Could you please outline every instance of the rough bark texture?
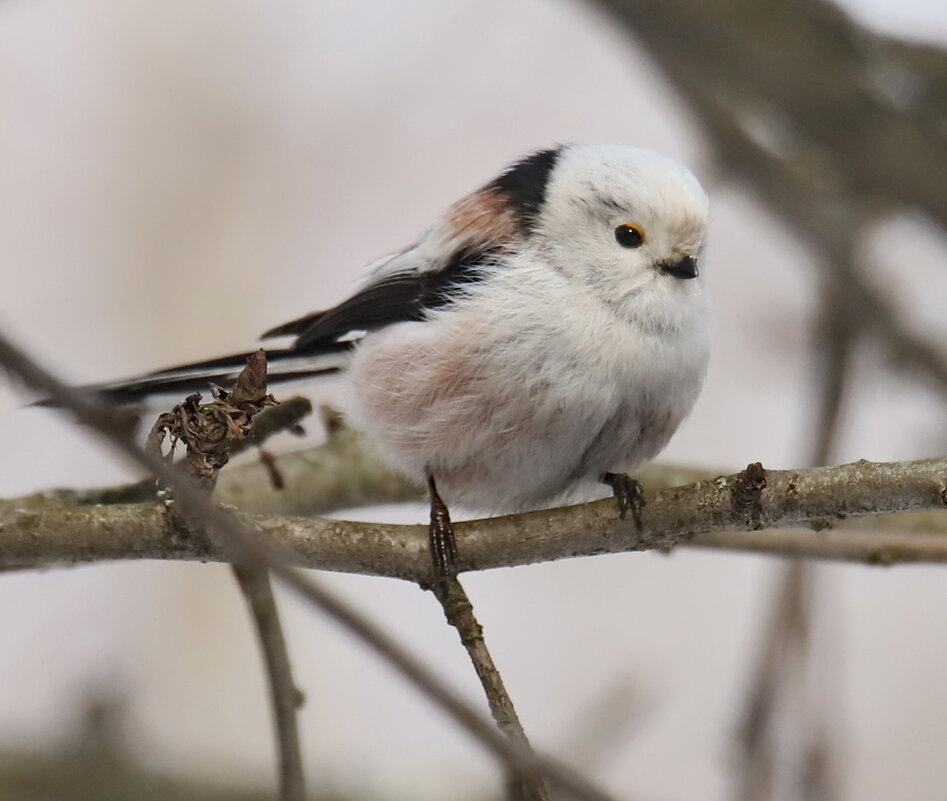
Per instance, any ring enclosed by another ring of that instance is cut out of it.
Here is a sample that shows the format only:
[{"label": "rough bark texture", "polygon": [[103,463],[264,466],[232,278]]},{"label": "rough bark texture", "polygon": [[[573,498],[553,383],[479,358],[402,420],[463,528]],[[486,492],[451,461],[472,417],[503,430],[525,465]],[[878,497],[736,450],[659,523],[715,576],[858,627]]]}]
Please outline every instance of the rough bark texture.
[{"label": "rough bark texture", "polygon": [[[569,557],[650,549],[668,550],[683,542],[720,548],[720,532],[749,531],[748,550],[759,550],[767,535],[758,529],[806,527],[815,530],[808,547],[812,555],[853,558],[872,563],[899,561],[947,561],[947,534],[942,549],[932,550],[936,535],[925,536],[922,548],[914,549],[912,536],[899,534],[876,540],[874,548],[862,538],[864,549],[857,554],[843,548],[848,533],[823,531],[843,520],[882,513],[947,509],[947,458],[903,463],[861,463],[798,471],[766,471],[766,487],[760,491],[758,507],[734,501],[746,479],[746,472],[650,493],[640,533],[631,521],[619,521],[612,498],[578,506],[455,524],[462,572],[528,564]],[[163,505],[149,504],[8,509],[0,514],[0,566],[10,568],[136,558],[200,560],[221,560],[225,554],[213,541],[181,535],[170,537]],[[294,565],[423,581],[430,575],[426,527],[273,516],[245,515]],[[732,534],[729,542],[738,549],[739,535]],[[822,549],[820,537],[832,546]]]}]

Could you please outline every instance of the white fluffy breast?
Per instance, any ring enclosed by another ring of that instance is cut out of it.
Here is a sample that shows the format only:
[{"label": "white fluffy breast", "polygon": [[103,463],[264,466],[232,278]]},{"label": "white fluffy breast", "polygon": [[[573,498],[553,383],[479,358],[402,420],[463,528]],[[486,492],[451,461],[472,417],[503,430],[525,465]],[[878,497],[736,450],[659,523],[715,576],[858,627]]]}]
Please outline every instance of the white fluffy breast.
[{"label": "white fluffy breast", "polygon": [[[496,513],[538,507],[597,481],[601,473],[632,470],[661,450],[695,401],[707,365],[709,332],[706,300],[698,286],[679,293],[669,279],[667,292],[649,293],[646,299],[625,299],[625,308],[616,308],[580,281],[556,271],[536,255],[521,255],[494,269],[489,278],[471,286],[467,296],[423,321],[400,323],[366,336],[356,351],[349,373],[355,392],[354,422],[368,434],[388,461],[419,480],[430,470],[445,501],[475,510]],[[671,327],[648,323],[662,318],[675,320]]]}]

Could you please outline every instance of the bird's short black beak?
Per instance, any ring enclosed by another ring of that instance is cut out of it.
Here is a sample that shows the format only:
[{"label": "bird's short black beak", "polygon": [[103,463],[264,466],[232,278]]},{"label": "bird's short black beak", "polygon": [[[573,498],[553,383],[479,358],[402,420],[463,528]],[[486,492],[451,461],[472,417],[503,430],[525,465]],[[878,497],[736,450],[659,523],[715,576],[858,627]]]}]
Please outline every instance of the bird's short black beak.
[{"label": "bird's short black beak", "polygon": [[670,262],[662,264],[658,267],[661,273],[681,279],[692,279],[697,277],[699,273],[697,261],[694,257],[687,256],[675,262]]}]

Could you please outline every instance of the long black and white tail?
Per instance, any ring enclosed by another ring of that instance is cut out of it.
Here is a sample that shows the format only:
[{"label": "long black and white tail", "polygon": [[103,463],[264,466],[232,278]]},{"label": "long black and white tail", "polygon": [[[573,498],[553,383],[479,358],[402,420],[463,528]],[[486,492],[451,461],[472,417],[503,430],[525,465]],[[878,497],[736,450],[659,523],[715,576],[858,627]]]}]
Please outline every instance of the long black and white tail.
[{"label": "long black and white tail", "polygon": [[[132,404],[154,395],[173,395],[182,398],[193,392],[205,392],[213,385],[229,388],[245,365],[250,353],[227,356],[166,369],[123,380],[89,386],[85,388],[98,393],[106,400],[118,404]],[[266,350],[269,384],[273,384],[333,374],[344,369],[350,357],[351,343],[342,342],[319,350],[302,351],[292,348]]]}]

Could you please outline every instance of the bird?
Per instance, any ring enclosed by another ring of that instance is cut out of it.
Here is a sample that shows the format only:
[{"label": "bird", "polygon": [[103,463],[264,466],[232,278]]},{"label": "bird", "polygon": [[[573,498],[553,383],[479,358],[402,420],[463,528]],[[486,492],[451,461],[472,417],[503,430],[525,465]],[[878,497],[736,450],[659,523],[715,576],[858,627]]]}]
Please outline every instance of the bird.
[{"label": "bird", "polygon": [[[689,168],[651,150],[620,144],[566,144],[532,152],[504,168],[492,180],[454,202],[412,245],[377,262],[361,286],[343,302],[269,329],[261,338],[293,337],[289,346],[266,349],[270,383],[343,372],[351,388],[350,419],[389,465],[428,487],[431,504],[430,546],[435,576],[456,576],[457,553],[448,509],[458,507],[491,515],[548,507],[612,488],[622,519],[631,513],[640,528],[644,494],[631,474],[663,449],[696,402],[709,362],[711,313],[705,278],[699,269],[709,221],[709,198]],[[89,387],[111,402],[126,403],[158,393],[182,393],[234,381],[248,355],[237,354]]]}]

